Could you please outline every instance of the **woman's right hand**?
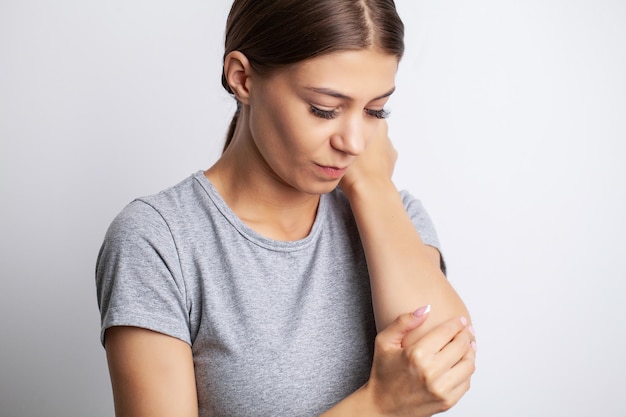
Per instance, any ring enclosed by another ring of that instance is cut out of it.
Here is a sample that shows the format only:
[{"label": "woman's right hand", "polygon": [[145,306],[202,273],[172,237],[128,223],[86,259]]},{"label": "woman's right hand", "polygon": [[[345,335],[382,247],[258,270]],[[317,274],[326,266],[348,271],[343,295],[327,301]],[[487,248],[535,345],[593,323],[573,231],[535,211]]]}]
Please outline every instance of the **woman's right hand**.
[{"label": "woman's right hand", "polygon": [[475,368],[475,345],[474,338],[466,319],[461,317],[452,318],[436,326],[418,339],[412,336],[412,332],[424,323],[429,315],[421,309],[416,313],[402,314],[376,337],[374,357],[370,378],[367,384],[363,387],[379,415],[420,417],[429,416],[447,410],[457,403],[469,388],[471,376]]}]

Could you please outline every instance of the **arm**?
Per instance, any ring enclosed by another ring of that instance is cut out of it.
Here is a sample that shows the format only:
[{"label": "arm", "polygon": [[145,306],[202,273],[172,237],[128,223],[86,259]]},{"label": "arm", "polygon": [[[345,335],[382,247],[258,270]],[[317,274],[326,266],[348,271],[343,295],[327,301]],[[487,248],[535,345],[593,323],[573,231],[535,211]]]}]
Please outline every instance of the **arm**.
[{"label": "arm", "polygon": [[116,417],[168,416],[194,416],[198,414],[193,360],[189,340],[184,338],[189,335],[184,289],[177,251],[169,229],[161,215],[153,208],[144,202],[136,201],[125,208],[111,224],[99,253],[96,268],[96,284],[103,331],[101,336],[106,352],[115,403]]},{"label": "arm", "polygon": [[198,410],[193,362],[191,348],[187,343],[169,336],[137,327],[111,327],[106,332],[105,345],[115,404],[115,416],[120,417],[198,417]]},{"label": "arm", "polygon": [[[428,417],[452,407],[469,388],[471,376],[475,368],[475,347],[473,332],[469,326],[467,309],[440,270],[440,256],[436,249],[425,245],[416,231],[391,180],[391,176],[397,155],[388,138],[386,123],[381,122],[379,135],[357,159],[342,180],[341,185],[349,200],[355,217],[365,252],[371,282],[374,312],[378,330],[371,373],[368,381],[363,387],[328,411],[323,417],[350,415],[374,416],[397,415],[411,415],[417,417]],[[420,305],[432,305],[433,313],[422,307],[413,313],[405,313]]]},{"label": "arm", "polygon": [[378,330],[384,329],[397,317],[422,305],[432,305],[432,310],[428,322],[417,330],[417,336],[421,336],[438,324],[454,316],[470,317],[468,311],[440,269],[440,258],[437,249],[424,245],[409,217],[391,178],[397,154],[387,136],[386,123],[382,122],[379,135],[355,161],[340,184],[349,199],[357,224],[365,252],[371,282],[374,311]]},{"label": "arm", "polygon": [[322,415],[322,417],[358,416],[367,417],[376,417],[406,415],[417,417],[428,417],[451,408],[469,388],[470,377],[474,370],[474,350],[469,348],[471,338],[466,329],[467,321],[458,317],[452,318],[435,327],[416,342],[406,346],[405,339],[407,334],[420,328],[428,317],[428,313],[420,309],[415,312],[401,315],[390,325],[377,335],[371,374],[367,383],[361,388]]}]

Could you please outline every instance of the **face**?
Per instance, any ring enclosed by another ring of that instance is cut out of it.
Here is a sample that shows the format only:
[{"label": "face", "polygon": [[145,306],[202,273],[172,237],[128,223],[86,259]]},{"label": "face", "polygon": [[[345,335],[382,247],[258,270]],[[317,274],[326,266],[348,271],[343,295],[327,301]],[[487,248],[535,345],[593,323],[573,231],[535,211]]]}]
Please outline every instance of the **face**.
[{"label": "face", "polygon": [[272,179],[285,186],[310,194],[320,194],[332,191],[355,158],[364,151],[373,138],[386,115],[384,107],[394,89],[398,61],[397,57],[375,50],[368,49],[327,54],[295,65],[264,78],[255,77],[251,84],[249,100],[249,129],[257,160]]}]

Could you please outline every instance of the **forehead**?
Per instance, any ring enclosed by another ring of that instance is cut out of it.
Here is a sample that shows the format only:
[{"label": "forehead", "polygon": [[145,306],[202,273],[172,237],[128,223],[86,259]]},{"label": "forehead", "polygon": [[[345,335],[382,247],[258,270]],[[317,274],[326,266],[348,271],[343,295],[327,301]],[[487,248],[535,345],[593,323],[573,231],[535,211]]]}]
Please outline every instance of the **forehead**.
[{"label": "forehead", "polygon": [[343,51],[322,55],[299,63],[292,66],[286,71],[281,73],[287,82],[297,87],[332,90],[354,99],[371,100],[393,90],[395,83],[395,77],[398,67],[398,58],[394,55],[389,54],[373,49],[366,49],[353,51]]}]

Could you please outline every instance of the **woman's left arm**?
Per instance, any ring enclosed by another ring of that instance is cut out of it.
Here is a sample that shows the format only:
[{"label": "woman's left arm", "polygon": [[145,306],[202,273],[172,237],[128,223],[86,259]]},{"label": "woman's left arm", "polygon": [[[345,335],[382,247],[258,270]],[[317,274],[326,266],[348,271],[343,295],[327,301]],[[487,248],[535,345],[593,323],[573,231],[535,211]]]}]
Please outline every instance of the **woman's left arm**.
[{"label": "woman's left arm", "polygon": [[371,281],[373,304],[377,329],[383,330],[400,315],[412,311],[423,305],[431,305],[429,320],[410,336],[414,340],[439,324],[455,316],[463,316],[469,320],[469,314],[464,304],[440,269],[440,255],[437,249],[423,243],[405,208],[400,195],[391,179],[397,155],[387,135],[387,123],[381,120],[378,135],[356,159],[340,183],[342,189],[350,201],[364,249]]}]

